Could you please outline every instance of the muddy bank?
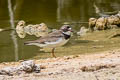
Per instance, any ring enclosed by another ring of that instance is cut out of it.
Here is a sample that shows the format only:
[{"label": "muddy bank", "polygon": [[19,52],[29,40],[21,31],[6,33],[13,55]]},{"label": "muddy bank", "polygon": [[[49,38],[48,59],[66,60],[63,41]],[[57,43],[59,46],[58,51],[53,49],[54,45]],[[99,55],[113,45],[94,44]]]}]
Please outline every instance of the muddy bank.
[{"label": "muddy bank", "polygon": [[[111,50],[113,51],[109,51],[98,53],[86,55],[72,56],[71,56],[59,58],[50,58],[46,59],[36,60],[35,61],[36,64],[40,64],[41,65],[41,69],[40,73],[33,73],[35,72],[29,73],[17,74],[12,76],[4,75],[0,75],[0,80],[89,80],[109,80],[107,79],[114,80],[119,80],[120,78],[120,50]],[[20,62],[11,62],[9,63],[1,63],[0,65],[0,69],[4,68],[5,67],[15,66],[19,66]]]}]

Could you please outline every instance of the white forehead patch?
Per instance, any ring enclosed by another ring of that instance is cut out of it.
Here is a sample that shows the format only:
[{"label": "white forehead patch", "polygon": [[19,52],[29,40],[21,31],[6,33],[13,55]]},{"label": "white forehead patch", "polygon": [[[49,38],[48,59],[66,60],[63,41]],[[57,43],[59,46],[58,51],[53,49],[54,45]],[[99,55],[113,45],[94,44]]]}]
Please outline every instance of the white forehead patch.
[{"label": "white forehead patch", "polygon": [[69,28],[70,31],[72,28]]},{"label": "white forehead patch", "polygon": [[66,31],[68,32],[62,32],[67,35],[71,35],[71,31]]}]

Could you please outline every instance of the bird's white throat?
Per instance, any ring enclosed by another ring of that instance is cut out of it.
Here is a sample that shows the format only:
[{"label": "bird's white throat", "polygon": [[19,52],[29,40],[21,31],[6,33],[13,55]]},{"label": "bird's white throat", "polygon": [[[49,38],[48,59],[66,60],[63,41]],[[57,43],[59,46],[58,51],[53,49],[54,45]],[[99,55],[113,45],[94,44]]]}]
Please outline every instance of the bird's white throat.
[{"label": "bird's white throat", "polygon": [[71,35],[71,31],[66,31],[68,32],[63,32],[63,34],[67,35]]}]

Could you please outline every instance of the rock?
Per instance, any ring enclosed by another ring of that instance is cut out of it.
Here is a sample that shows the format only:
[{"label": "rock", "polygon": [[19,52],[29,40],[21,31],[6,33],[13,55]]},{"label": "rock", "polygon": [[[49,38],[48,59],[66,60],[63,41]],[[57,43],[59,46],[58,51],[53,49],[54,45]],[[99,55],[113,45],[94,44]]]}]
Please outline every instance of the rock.
[{"label": "rock", "polygon": [[89,21],[89,29],[92,31],[94,31],[94,29],[97,19],[95,18],[90,18]]},{"label": "rock", "polygon": [[90,18],[89,21],[89,28],[91,31],[98,30],[112,29],[115,28],[120,27],[120,11],[117,12],[119,13],[106,17],[101,17],[97,19],[95,18]]},{"label": "rock", "polygon": [[27,35],[25,34],[34,35],[37,37],[44,36],[48,34],[48,28],[46,24],[45,23],[37,24],[34,25],[30,24],[26,26],[25,25],[25,21],[21,20],[23,21],[19,21],[16,27],[16,31],[18,35],[20,38],[23,38]]},{"label": "rock", "polygon": [[22,21],[19,21],[16,27],[16,32],[20,38],[24,38],[26,35],[25,31],[24,33],[25,21],[21,20]]},{"label": "rock", "polygon": [[33,60],[28,60],[30,61],[26,61],[22,62],[20,67],[18,67],[18,71],[19,70],[27,72],[32,72],[33,70],[33,66],[34,68],[35,64]]},{"label": "rock", "polygon": [[86,29],[83,25],[83,28],[82,26],[79,32],[77,32],[77,35],[82,36],[86,35],[86,33],[90,30]]},{"label": "rock", "polygon": [[33,70],[34,72],[39,73],[40,73],[41,69],[41,65],[37,64],[35,64]]},{"label": "rock", "polygon": [[31,25],[31,24],[24,27],[25,32],[30,35],[35,35],[37,37],[44,36],[48,34],[48,28],[46,24],[44,23],[39,24]]},{"label": "rock", "polygon": [[39,64],[35,64],[33,60],[30,60],[22,62],[20,66],[16,67],[7,67],[0,70],[0,74],[3,75],[16,75],[14,74],[18,75],[16,74],[26,73],[30,72],[29,73],[31,72],[40,73],[41,68]]},{"label": "rock", "polygon": [[18,67],[19,70],[27,72],[35,72],[39,73],[41,69],[40,65],[39,64],[35,64],[33,60],[28,60],[30,61],[26,61],[22,62],[20,67]]},{"label": "rock", "polygon": [[120,19],[120,11],[117,11],[119,12],[115,15],[118,16]]},{"label": "rock", "polygon": [[30,24],[24,27],[25,34],[26,33],[29,35],[33,35],[33,33],[35,30],[36,29],[32,28],[33,26],[34,25]]},{"label": "rock", "polygon": [[5,68],[4,68],[0,70],[0,74],[4,75],[8,75],[12,76],[12,75],[17,73],[17,69],[14,67],[7,67]]},{"label": "rock", "polygon": [[5,76],[1,75],[0,76],[0,80],[5,80]]},{"label": "rock", "polygon": [[107,24],[108,28],[115,28],[113,27],[109,27],[109,25],[120,25],[120,20],[118,16],[113,16],[113,15],[107,18]]},{"label": "rock", "polygon": [[33,67],[35,64],[33,60],[27,60],[29,61],[25,61],[20,64],[23,66],[28,66]]},{"label": "rock", "polygon": [[48,28],[46,24],[45,23],[41,23],[41,24],[38,25],[40,26],[36,26],[36,32],[33,34],[37,37],[44,36],[48,34]]},{"label": "rock", "polygon": [[107,23],[107,18],[101,17],[97,19],[96,24],[95,26],[97,30],[104,30],[108,27],[106,25]]},{"label": "rock", "polygon": [[119,27],[116,25],[107,25],[108,29],[117,29]]}]

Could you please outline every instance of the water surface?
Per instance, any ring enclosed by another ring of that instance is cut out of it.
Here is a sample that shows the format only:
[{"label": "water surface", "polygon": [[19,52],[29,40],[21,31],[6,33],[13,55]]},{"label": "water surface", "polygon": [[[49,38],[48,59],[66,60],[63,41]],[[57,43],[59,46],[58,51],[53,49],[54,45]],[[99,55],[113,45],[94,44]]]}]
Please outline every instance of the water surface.
[{"label": "water surface", "polygon": [[[31,0],[0,0],[0,28],[6,29],[9,28],[15,28],[16,24],[19,20],[23,20],[27,22],[27,24],[38,24],[42,22],[46,23],[47,24],[49,28],[55,28],[59,29],[61,25],[65,22],[68,22],[72,24],[73,27],[77,32],[81,26],[85,26],[88,27],[88,19],[91,17],[99,17],[98,13],[97,15],[95,10],[94,5],[96,5],[98,9],[102,12],[110,12],[120,10],[120,0],[35,0],[37,1]],[[27,36],[26,38],[22,39],[19,38],[14,30],[10,30],[12,31],[8,31],[0,32],[0,62],[7,61],[16,61],[22,59],[27,59],[32,58],[39,54],[40,55],[46,55],[46,57],[50,57],[46,54],[43,53],[45,52],[40,52],[38,47],[32,46],[25,46],[23,43],[28,40],[33,40],[37,38],[33,36]],[[72,46],[72,43],[75,43],[71,41],[71,45],[69,46]],[[73,37],[72,39],[74,39]],[[65,55],[67,55],[66,53]],[[69,54],[69,51],[68,52]]]}]

